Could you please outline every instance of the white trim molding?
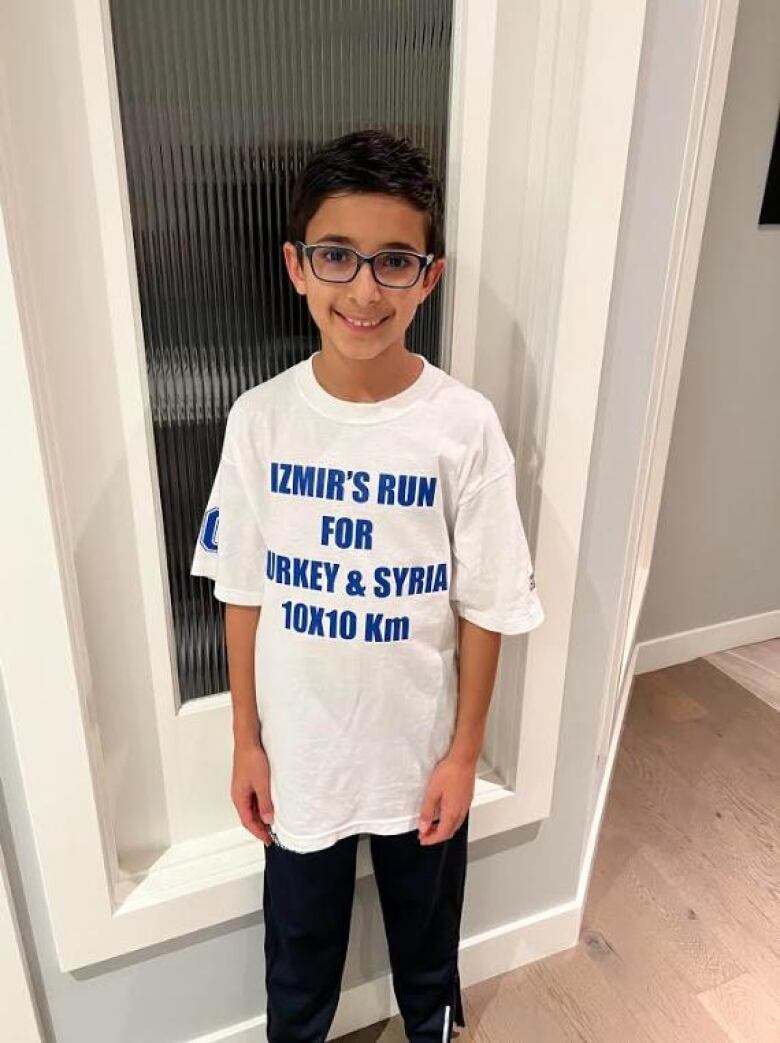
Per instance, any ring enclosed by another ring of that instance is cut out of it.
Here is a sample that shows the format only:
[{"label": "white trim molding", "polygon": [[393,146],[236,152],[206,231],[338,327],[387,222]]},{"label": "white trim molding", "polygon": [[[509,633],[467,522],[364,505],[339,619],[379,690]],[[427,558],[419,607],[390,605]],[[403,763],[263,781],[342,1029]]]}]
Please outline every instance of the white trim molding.
[{"label": "white trim molding", "polygon": [[641,642],[637,647],[637,661],[636,674],[642,674],[676,665],[709,655],[746,645],[780,638],[780,610],[765,613],[729,620]]},{"label": "white trim molding", "polygon": [[[625,693],[626,670],[635,645],[641,610],[647,587],[691,311],[736,26],[739,0],[709,0],[705,7],[673,228],[652,369],[652,384],[647,402],[642,453],[637,469],[628,540],[626,544],[617,626],[613,635],[610,676],[602,708],[599,754],[602,761],[611,742],[613,730],[620,727],[624,710],[618,693]],[[638,662],[645,663],[648,652],[640,650]]]}]

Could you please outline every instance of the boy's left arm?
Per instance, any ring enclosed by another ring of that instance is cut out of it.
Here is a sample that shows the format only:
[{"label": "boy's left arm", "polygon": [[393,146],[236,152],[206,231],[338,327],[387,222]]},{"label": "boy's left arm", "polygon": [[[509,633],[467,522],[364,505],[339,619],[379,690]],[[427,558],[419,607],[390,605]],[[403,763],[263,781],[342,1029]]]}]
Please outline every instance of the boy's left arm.
[{"label": "boy's left arm", "polygon": [[[476,625],[459,616],[458,704],[455,734],[449,752],[437,765],[430,779],[421,811],[419,827],[420,843],[435,843],[450,838],[463,822],[473,799],[477,763],[483,746],[485,725],[494,686],[502,634]],[[440,800],[439,821],[434,827],[432,821]]]}]

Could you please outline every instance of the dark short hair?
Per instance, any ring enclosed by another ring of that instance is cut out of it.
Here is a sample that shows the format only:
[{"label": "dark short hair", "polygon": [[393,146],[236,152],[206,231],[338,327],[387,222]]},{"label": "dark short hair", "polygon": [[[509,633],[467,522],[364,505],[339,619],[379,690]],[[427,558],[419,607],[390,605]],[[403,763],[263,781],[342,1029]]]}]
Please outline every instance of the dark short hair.
[{"label": "dark short hair", "polygon": [[288,221],[288,238],[290,242],[305,241],[306,227],[327,197],[345,192],[386,194],[399,197],[428,216],[426,236],[426,251],[439,257],[444,255],[443,210],[443,191],[440,181],[434,174],[428,154],[405,137],[397,137],[381,129],[372,128],[351,132],[323,144],[310,156],[296,178],[292,191]]}]

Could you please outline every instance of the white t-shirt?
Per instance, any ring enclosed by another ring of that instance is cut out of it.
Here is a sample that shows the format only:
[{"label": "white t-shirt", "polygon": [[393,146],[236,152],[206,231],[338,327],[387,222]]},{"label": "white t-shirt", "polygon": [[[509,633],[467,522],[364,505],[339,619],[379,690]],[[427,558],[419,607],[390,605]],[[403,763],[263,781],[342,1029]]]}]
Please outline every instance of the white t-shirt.
[{"label": "white t-shirt", "polygon": [[396,834],[416,829],[429,776],[452,745],[457,707],[457,615],[491,630],[513,635],[536,628],[544,618],[516,496],[515,460],[491,401],[419,355],[425,366],[412,386],[380,402],[352,402],[330,395],[315,378],[312,356],[239,396],[229,412],[222,454],[192,562],[191,574],[214,579],[214,595],[223,602],[262,606],[255,644],[256,699],[270,774],[275,833],[281,845],[300,852],[322,849],[353,833]]}]

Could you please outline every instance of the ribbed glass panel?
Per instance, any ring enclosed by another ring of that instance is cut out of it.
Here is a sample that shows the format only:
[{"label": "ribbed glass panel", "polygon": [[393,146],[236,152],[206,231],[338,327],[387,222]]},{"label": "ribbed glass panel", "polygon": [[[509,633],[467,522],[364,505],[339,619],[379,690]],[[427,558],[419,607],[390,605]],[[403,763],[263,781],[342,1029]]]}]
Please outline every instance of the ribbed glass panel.
[{"label": "ribbed glass panel", "polygon": [[[408,137],[428,150],[437,173],[446,181],[452,0],[111,0],[110,8],[166,549],[182,701],[227,690],[223,606],[212,597],[212,581],[188,575],[193,548],[218,461],[228,409],[239,394],[300,361],[320,345],[303,297],[293,291],[282,258],[288,203],[293,180],[313,149],[326,140],[363,127],[380,127]],[[408,331],[406,345],[438,364],[441,308],[441,281]]]}]

